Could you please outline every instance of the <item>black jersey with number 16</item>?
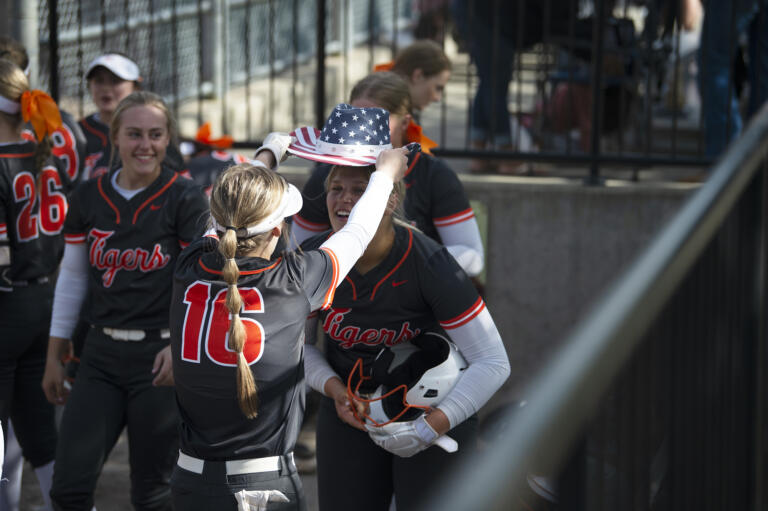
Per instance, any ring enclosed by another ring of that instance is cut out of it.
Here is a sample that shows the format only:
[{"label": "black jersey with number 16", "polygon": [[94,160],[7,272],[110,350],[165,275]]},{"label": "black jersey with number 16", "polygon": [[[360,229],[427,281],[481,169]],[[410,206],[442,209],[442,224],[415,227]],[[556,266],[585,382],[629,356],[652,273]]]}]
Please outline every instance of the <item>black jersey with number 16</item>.
[{"label": "black jersey with number 16", "polygon": [[293,449],[301,424],[304,406],[303,361],[304,322],[299,320],[314,310],[330,306],[338,280],[338,265],[335,255],[327,248],[299,253],[287,252],[275,260],[250,257],[236,259],[240,273],[238,288],[244,303],[241,316],[247,334],[243,351],[258,387],[258,420],[247,419],[239,407],[236,385],[236,354],[228,346],[229,313],[224,303],[227,289],[221,273],[224,260],[218,251],[216,238],[203,238],[189,246],[181,255],[175,273],[171,317],[171,341],[175,385],[181,417],[180,450],[191,456],[209,460],[226,460],[263,457],[286,454]]}]

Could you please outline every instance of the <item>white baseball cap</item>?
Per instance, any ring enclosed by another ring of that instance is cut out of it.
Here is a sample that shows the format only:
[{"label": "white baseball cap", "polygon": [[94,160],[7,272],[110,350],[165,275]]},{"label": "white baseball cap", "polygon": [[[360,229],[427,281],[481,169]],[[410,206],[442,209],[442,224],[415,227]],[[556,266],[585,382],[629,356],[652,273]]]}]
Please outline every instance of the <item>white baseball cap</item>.
[{"label": "white baseball cap", "polygon": [[134,61],[122,55],[113,53],[100,55],[89,64],[85,74],[87,80],[95,68],[100,66],[106,68],[120,78],[127,81],[142,81],[138,66]]}]

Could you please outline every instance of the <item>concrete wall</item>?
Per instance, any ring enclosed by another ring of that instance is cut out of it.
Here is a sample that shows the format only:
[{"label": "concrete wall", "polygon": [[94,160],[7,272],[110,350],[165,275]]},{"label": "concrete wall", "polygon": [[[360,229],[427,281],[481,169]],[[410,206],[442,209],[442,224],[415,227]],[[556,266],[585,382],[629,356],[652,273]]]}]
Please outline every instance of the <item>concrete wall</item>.
[{"label": "concrete wall", "polygon": [[[692,185],[607,182],[604,187],[586,187],[575,181],[550,178],[518,178],[498,176],[476,176],[460,175],[477,213],[486,239],[485,299],[504,340],[512,367],[512,374],[505,386],[486,408],[486,412],[505,401],[522,399],[526,381],[537,371],[605,288],[639,253],[696,188]],[[295,172],[286,177],[300,185],[307,176],[302,172]]]},{"label": "concrete wall", "polygon": [[645,185],[609,182],[603,187],[589,187],[565,181],[466,176],[464,182],[470,196],[483,204],[488,210],[486,301],[504,340],[513,372],[504,388],[490,405],[512,399],[524,399],[524,384],[538,370],[609,283],[621,273],[674,214],[695,188],[689,185]]}]

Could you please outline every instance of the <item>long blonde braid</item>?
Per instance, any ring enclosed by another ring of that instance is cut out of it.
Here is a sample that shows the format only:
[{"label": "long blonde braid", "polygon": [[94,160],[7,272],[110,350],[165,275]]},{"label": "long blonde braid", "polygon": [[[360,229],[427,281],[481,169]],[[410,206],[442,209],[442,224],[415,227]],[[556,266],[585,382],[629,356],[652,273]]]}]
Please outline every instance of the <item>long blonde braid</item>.
[{"label": "long blonde braid", "polygon": [[211,214],[219,225],[226,226],[226,230],[219,240],[218,250],[225,260],[222,272],[223,279],[228,285],[225,301],[226,306],[231,315],[228,346],[237,353],[237,389],[240,408],[247,417],[253,418],[257,417],[258,399],[258,389],[252,373],[249,367],[243,351],[246,340],[246,332],[240,316],[243,303],[237,284],[240,273],[235,257],[269,243],[271,236],[271,231],[248,238],[237,238],[237,229],[244,228],[257,223],[268,216],[279,204],[287,185],[282,177],[267,169],[245,163],[231,167],[221,174],[215,183],[211,195]]}]

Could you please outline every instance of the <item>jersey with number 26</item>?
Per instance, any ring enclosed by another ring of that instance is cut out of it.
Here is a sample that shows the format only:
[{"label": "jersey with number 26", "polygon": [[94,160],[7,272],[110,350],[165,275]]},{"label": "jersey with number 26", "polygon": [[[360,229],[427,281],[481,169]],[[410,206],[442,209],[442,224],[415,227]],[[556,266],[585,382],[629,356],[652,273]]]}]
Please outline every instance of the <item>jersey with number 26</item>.
[{"label": "jersey with number 26", "polygon": [[310,311],[330,306],[338,279],[335,256],[325,249],[297,253],[287,252],[272,260],[250,257],[236,259],[240,274],[238,288],[243,300],[241,315],[246,334],[243,352],[258,387],[258,418],[248,420],[239,407],[236,386],[237,356],[228,346],[229,312],[224,303],[227,289],[221,273],[224,260],[218,251],[216,238],[203,238],[189,246],[181,255],[176,268],[171,309],[171,341],[175,385],[181,417],[180,442],[182,451],[189,455],[210,460],[240,459],[286,454],[292,450],[300,429],[304,406],[304,382],[303,359],[304,319]]},{"label": "jersey with number 26", "polygon": [[23,281],[49,275],[55,271],[63,253],[64,242],[61,234],[68,208],[67,194],[70,190],[77,175],[76,168],[70,176],[63,161],[51,157],[40,173],[36,170],[34,153],[36,144],[30,141],[0,145],[0,269],[4,281]]}]

